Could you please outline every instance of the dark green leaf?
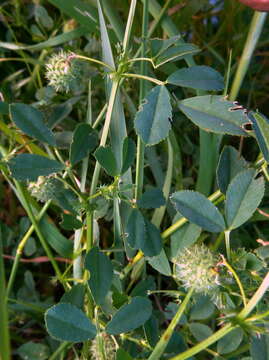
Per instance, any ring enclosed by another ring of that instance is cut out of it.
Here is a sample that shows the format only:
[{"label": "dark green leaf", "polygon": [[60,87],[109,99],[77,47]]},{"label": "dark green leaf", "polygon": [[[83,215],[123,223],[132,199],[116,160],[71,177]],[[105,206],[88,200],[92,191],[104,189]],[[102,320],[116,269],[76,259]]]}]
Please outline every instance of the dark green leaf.
[{"label": "dark green leaf", "polygon": [[15,103],[10,105],[10,113],[12,121],[16,124],[16,126],[26,134],[42,142],[48,143],[49,145],[53,146],[57,145],[55,139],[51,131],[44,122],[43,114],[37,109],[25,104],[19,103]]},{"label": "dark green leaf", "polygon": [[97,160],[100,164],[110,176],[115,176],[119,175],[120,172],[117,166],[116,158],[115,157],[110,147],[100,147],[95,151],[94,155]]},{"label": "dark green leaf", "polygon": [[168,259],[164,250],[165,249],[162,249],[159,255],[149,258],[147,258],[148,263],[156,270],[162,274],[167,276],[171,276],[171,270]]},{"label": "dark green leaf", "polygon": [[[198,226],[194,224],[187,223],[171,235],[171,259],[175,259],[185,247],[189,247],[194,244],[200,235],[201,233],[201,227]],[[178,213],[175,217],[173,223],[181,217]]]},{"label": "dark green leaf", "polygon": [[269,121],[263,114],[256,112],[249,112],[248,116],[252,122],[253,129],[255,133],[257,141],[261,150],[263,155],[266,162],[269,162]]},{"label": "dark green leaf", "polygon": [[99,251],[98,247],[93,247],[88,253],[85,260],[85,267],[90,273],[90,280],[88,281],[90,289],[94,299],[97,304],[102,304],[106,295],[110,289],[112,283],[113,271],[113,267],[110,260],[106,255]]},{"label": "dark green leaf", "polygon": [[199,342],[204,340],[210,336],[211,336],[213,332],[212,331],[207,325],[199,323],[190,323],[189,326],[189,328],[192,334],[195,338]]},{"label": "dark green leaf", "polygon": [[71,257],[73,250],[73,246],[72,242],[63,236],[59,231],[56,226],[49,222],[47,218],[44,218],[39,222],[39,226],[42,233],[46,240],[53,249],[61,256],[63,256],[69,258]]},{"label": "dark green leaf", "polygon": [[206,66],[191,66],[193,67],[179,69],[168,77],[167,81],[169,84],[173,84],[179,86],[193,88],[193,89],[208,90],[206,91],[214,90],[216,91],[224,89],[224,81],[222,76],[217,71],[210,67]]},{"label": "dark green leaf", "polygon": [[181,111],[192,121],[198,126],[204,130],[222,134],[229,134],[234,135],[245,136],[249,135],[243,129],[244,124],[248,122],[247,118],[243,110],[232,110],[235,106],[232,101],[227,101],[223,96],[211,95],[206,95],[204,96],[198,96],[186,99],[178,102],[178,105]]},{"label": "dark green leaf", "polygon": [[73,167],[76,164],[81,160],[87,156],[94,150],[98,143],[98,135],[97,131],[92,128],[89,124],[79,124],[76,128],[73,136],[73,140],[71,144],[70,151],[70,162]]},{"label": "dark green leaf", "polygon": [[47,122],[49,127],[52,128],[53,128],[57,125],[69,115],[72,110],[73,107],[71,102],[65,102],[65,103],[55,106],[52,110],[52,112],[49,117]]},{"label": "dark green leaf", "polygon": [[124,174],[129,168],[132,165],[135,158],[136,147],[134,141],[130,138],[126,137],[124,140],[123,144],[122,155],[122,163],[121,174]]},{"label": "dark green leaf", "polygon": [[264,193],[264,181],[262,177],[255,179],[255,170],[251,169],[252,170],[245,170],[239,173],[232,181],[229,186],[227,190],[226,198],[225,213],[228,229],[229,230],[235,229],[241,225],[249,219],[259,205],[263,197]]},{"label": "dark green leaf", "polygon": [[133,297],[138,296],[147,296],[147,292],[150,290],[154,290],[156,289],[156,285],[154,279],[150,274],[145,280],[141,280],[134,288],[131,293],[132,298]]},{"label": "dark green leaf", "polygon": [[69,303],[81,309],[83,309],[84,302],[85,286],[82,284],[76,284],[72,286],[71,290],[68,291],[64,293],[64,294],[61,298],[60,302],[63,303]]},{"label": "dark green leaf", "polygon": [[75,343],[82,342],[87,340],[92,339],[96,336],[96,328],[82,311],[74,305],[66,303],[60,303],[48,309],[45,314],[45,319],[47,330],[51,337],[61,341],[66,341]]},{"label": "dark green leaf", "polygon": [[239,152],[235,148],[231,146],[225,146],[222,151],[219,161],[217,169],[217,181],[220,189],[223,194],[225,194],[227,190],[229,184],[236,175],[241,171],[247,168],[248,165],[244,158],[240,156]]},{"label": "dark green leaf", "polygon": [[269,358],[269,335],[267,334],[263,334],[261,335],[253,335],[251,339],[251,343],[250,352],[251,355],[253,360],[268,360]]},{"label": "dark green leaf", "polygon": [[116,356],[116,360],[133,360],[133,359],[124,349],[120,348],[117,351]]},{"label": "dark green leaf", "polygon": [[161,253],[162,247],[162,240],[161,236],[160,231],[157,227],[145,218],[146,231],[145,234],[145,240],[143,246],[140,248],[146,256],[151,257],[156,256]]},{"label": "dark green leaf", "polygon": [[155,86],[149,93],[146,98],[144,103],[141,108],[136,114],[135,121],[135,128],[137,133],[142,139],[145,144],[150,146],[158,143],[167,137],[171,127],[169,120],[172,116],[172,110],[170,100],[170,96],[168,91],[165,86]]},{"label": "dark green leaf", "polygon": [[150,317],[152,312],[152,306],[151,301],[146,298],[142,297],[133,297],[130,303],[123,306],[118,310],[106,327],[106,332],[114,335],[131,331],[139,327],[145,323]]},{"label": "dark green leaf", "polygon": [[190,55],[193,55],[199,52],[200,52],[200,50],[196,45],[184,43],[185,44],[179,44],[175,46],[172,46],[161,52],[161,54],[156,58],[154,58],[155,67],[157,68],[163,65],[168,62],[172,62],[186,57]]},{"label": "dark green leaf", "polygon": [[161,206],[165,205],[165,201],[166,202],[162,191],[158,188],[151,188],[153,189],[146,190],[139,199],[137,203],[138,207],[148,209],[154,208],[158,208]]},{"label": "dark green leaf", "polygon": [[8,115],[9,113],[9,104],[6,102],[0,101],[0,114],[4,115]]},{"label": "dark green leaf", "polygon": [[157,316],[152,315],[148,321],[144,324],[145,335],[148,342],[153,348],[157,343],[159,339],[159,326],[158,319],[155,317]]},{"label": "dark green leaf", "polygon": [[236,350],[238,348],[242,341],[243,337],[243,330],[240,328],[238,328],[233,330],[218,341],[217,345],[217,349],[218,353],[222,354],[226,354]]},{"label": "dark green leaf", "polygon": [[21,154],[9,160],[8,165],[12,175],[15,179],[23,181],[29,180],[30,181],[36,181],[39,176],[46,176],[64,170],[64,165],[58,161],[47,158],[39,155],[31,154]]},{"label": "dark green leaf", "polygon": [[131,213],[128,220],[126,228],[127,237],[127,241],[131,248],[136,249],[141,249],[143,246],[145,242],[146,234],[146,227],[145,223],[144,218],[140,211],[136,209],[132,209]]},{"label": "dark green leaf", "polygon": [[213,232],[221,232],[225,230],[225,225],[223,217],[219,211],[204,195],[197,192],[185,190],[186,191],[180,191],[175,193],[171,195],[171,200],[177,210],[185,217],[190,221],[208,231]]},{"label": "dark green leaf", "polygon": [[190,317],[191,320],[203,320],[208,318],[214,313],[215,309],[215,307],[212,301],[208,296],[204,295],[199,295],[198,299],[196,299],[196,300],[193,307],[191,308]]},{"label": "dark green leaf", "polygon": [[63,229],[68,230],[78,229],[82,227],[83,225],[84,224],[80,221],[74,216],[69,214],[63,213],[62,217],[62,221],[61,221],[60,225]]},{"label": "dark green leaf", "polygon": [[41,343],[38,343],[30,341],[30,342],[25,343],[19,347],[15,352],[19,355],[21,359],[26,360],[30,360],[28,359],[35,360],[45,360],[49,358],[49,354],[50,352],[49,347]]}]

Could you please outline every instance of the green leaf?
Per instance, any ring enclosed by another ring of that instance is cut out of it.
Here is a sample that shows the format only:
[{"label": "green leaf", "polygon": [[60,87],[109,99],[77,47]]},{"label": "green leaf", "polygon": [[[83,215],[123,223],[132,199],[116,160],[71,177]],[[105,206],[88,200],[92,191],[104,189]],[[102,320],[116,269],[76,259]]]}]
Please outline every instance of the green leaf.
[{"label": "green leaf", "polygon": [[161,53],[158,57],[153,59],[155,64],[155,68],[157,68],[163,65],[168,62],[171,62],[179,60],[191,55],[197,54],[201,50],[195,45],[186,43],[184,44],[179,44],[175,46],[172,46],[161,52]]},{"label": "green leaf", "polygon": [[143,246],[145,242],[146,232],[146,227],[143,215],[140,211],[134,208],[131,212],[129,217],[128,220],[126,228],[127,237],[127,241],[131,248],[136,249],[141,249]]},{"label": "green leaf", "polygon": [[53,146],[57,145],[55,139],[50,129],[45,125],[43,116],[42,112],[35,108],[25,104],[19,103],[15,103],[10,105],[10,115],[12,120],[20,130],[22,130],[26,134],[42,142],[48,143],[49,145]]},{"label": "green leaf", "polygon": [[81,309],[83,309],[84,301],[85,290],[85,286],[82,284],[76,284],[72,286],[71,290],[68,291],[64,293],[60,300],[61,303],[69,303]]},{"label": "green leaf", "polygon": [[130,138],[126,137],[123,142],[122,155],[122,163],[121,172],[119,173],[123,174],[126,172],[133,163],[135,158],[136,151],[136,147],[134,141]]},{"label": "green leaf", "polygon": [[[187,223],[171,235],[171,257],[172,261],[177,257],[184,248],[189,247],[194,244],[200,235],[201,233],[201,227],[200,227],[195,224]],[[182,217],[178,214],[175,217],[173,222],[174,222],[180,218]]]},{"label": "green leaf", "polygon": [[49,222],[47,218],[42,218],[39,224],[40,229],[43,235],[51,247],[61,256],[63,256],[69,258],[72,256],[73,250],[73,246],[72,242],[62,235],[59,231],[56,226]]},{"label": "green leaf", "polygon": [[213,315],[215,311],[215,307],[212,301],[209,297],[210,296],[203,295],[199,295],[198,299],[195,299],[195,302],[190,312],[190,319],[193,320],[203,320],[208,318]]},{"label": "green leaf", "polygon": [[47,120],[47,123],[48,125],[51,129],[55,127],[61,123],[71,112],[73,108],[73,105],[71,101],[69,103],[68,101],[64,103],[53,107],[52,111],[49,116]]},{"label": "green leaf", "polygon": [[218,185],[222,193],[225,194],[227,190],[229,184],[236,175],[240,172],[248,167],[248,164],[243,157],[241,157],[239,152],[235,148],[231,146],[225,146],[222,151],[219,161],[216,174],[217,178]]},{"label": "green leaf", "polygon": [[267,334],[263,334],[254,336],[252,336],[251,341],[250,353],[252,357],[253,360],[268,360],[269,356],[269,335]]},{"label": "green leaf", "polygon": [[9,104],[6,102],[4,102],[0,101],[0,114],[4,115],[8,115],[9,113]]},{"label": "green leaf", "polygon": [[120,171],[118,169],[116,159],[112,151],[111,147],[104,147],[100,146],[95,152],[94,155],[96,159],[109,175],[114,177],[115,176],[119,175]]},{"label": "green leaf", "polygon": [[217,208],[202,194],[192,191],[186,190],[184,191],[180,191],[175,193],[171,195],[171,200],[175,207],[177,211],[178,211],[191,222],[197,225],[210,232],[220,232],[224,231],[225,227],[225,223],[223,217]]},{"label": "green leaf", "polygon": [[82,342],[87,340],[92,339],[96,336],[96,328],[82,311],[74,305],[66,303],[60,303],[54,306],[53,306],[46,311],[45,316],[45,321],[48,333],[52,337],[60,341],[66,341],[75,343]]},{"label": "green leaf", "polygon": [[58,161],[47,158],[39,155],[31,154],[21,154],[9,160],[8,165],[12,175],[15,179],[23,181],[29,180],[30,181],[36,181],[39,176],[46,176],[64,170],[64,165]]},{"label": "green leaf", "polygon": [[167,276],[171,276],[171,270],[168,259],[164,250],[163,248],[160,253],[156,256],[148,258],[147,259],[148,263],[156,270],[160,273]]},{"label": "green leaf", "polygon": [[262,200],[264,193],[264,181],[262,177],[255,179],[255,170],[251,169],[249,170],[245,170],[241,172],[233,179],[228,188],[226,196],[225,214],[228,230],[234,229],[238,227],[248,220],[257,208]]},{"label": "green leaf", "polygon": [[82,227],[83,225],[84,224],[80,221],[74,216],[69,214],[63,213],[62,216],[62,220],[60,224],[61,227],[65,230],[69,230],[78,229]]},{"label": "green leaf", "polygon": [[243,110],[232,110],[235,106],[232,101],[227,101],[223,96],[211,95],[206,95],[204,96],[198,96],[186,99],[178,102],[178,105],[181,111],[193,122],[202,129],[216,133],[243,136],[249,135],[244,130],[244,124],[248,122],[247,118]]},{"label": "green leaf", "polygon": [[115,335],[128,332],[133,330],[143,325],[150,317],[152,313],[152,306],[151,301],[146,298],[142,297],[133,297],[130,303],[123,306],[117,311],[111,320],[106,327],[106,331],[107,333]]},{"label": "green leaf", "polygon": [[58,0],[49,0],[50,3],[57,7],[66,14],[72,18],[73,18],[80,24],[90,32],[90,33],[95,31],[97,27],[97,13],[96,8],[87,3],[85,3],[79,0],[70,0],[66,1]]},{"label": "green leaf", "polygon": [[151,188],[153,189],[146,190],[141,196],[137,202],[138,207],[148,209],[154,208],[158,208],[164,205],[165,205],[166,202],[162,191],[158,188]]},{"label": "green leaf", "polygon": [[98,144],[98,135],[97,131],[92,128],[89,124],[79,124],[76,128],[73,136],[73,140],[71,144],[70,151],[70,162],[73,167],[76,164],[84,158],[89,155],[89,153],[93,151]]},{"label": "green leaf", "polygon": [[149,275],[148,277],[138,283],[131,292],[131,296],[133,297],[138,296],[145,296],[146,298],[148,290],[156,290],[156,285],[153,276]]},{"label": "green leaf", "polygon": [[48,347],[44,344],[30,341],[30,342],[25,343],[19,347],[16,351],[16,355],[17,353],[19,355],[21,359],[26,360],[30,360],[28,359],[35,360],[45,360],[49,358],[50,351]]},{"label": "green leaf", "polygon": [[105,297],[110,289],[112,283],[113,271],[113,267],[110,260],[106,255],[99,251],[98,247],[93,247],[88,253],[85,260],[85,267],[90,273],[90,278],[88,282],[92,294],[95,301],[99,305],[103,303]]},{"label": "green leaf", "polygon": [[117,351],[116,356],[116,360],[133,360],[133,359],[124,349],[120,348]]},{"label": "green leaf", "polygon": [[199,323],[190,323],[189,326],[189,328],[192,334],[195,338],[199,342],[204,340],[210,336],[211,336],[213,332],[212,331],[207,325]]},{"label": "green leaf", "polygon": [[158,143],[167,137],[171,127],[169,120],[172,116],[172,109],[170,101],[170,96],[168,91],[165,86],[156,86],[149,92],[146,98],[144,103],[141,108],[136,114],[135,121],[135,128],[137,133],[142,139],[145,144],[150,146]]},{"label": "green leaf", "polygon": [[167,82],[174,85],[196,89],[210,91],[214,90],[217,91],[224,89],[224,82],[223,78],[219,72],[210,67],[206,66],[191,66],[193,67],[179,69],[168,77]]},{"label": "green leaf", "polygon": [[145,218],[146,231],[145,234],[145,241],[141,249],[145,255],[146,256],[151,257],[156,256],[161,253],[162,247],[162,240],[161,236],[160,231],[157,227]]},{"label": "green leaf", "polygon": [[217,346],[217,352],[220,354],[226,354],[234,351],[238,348],[241,343],[243,339],[243,335],[244,335],[242,328],[238,328],[233,330],[218,341]]},{"label": "green leaf", "polygon": [[256,112],[257,113],[251,112],[247,114],[249,118],[252,122],[253,129],[255,133],[258,144],[266,162],[269,162],[269,121],[263,114]]},{"label": "green leaf", "polygon": [[146,339],[150,345],[150,346],[154,348],[158,341],[160,336],[159,325],[159,324],[158,320],[156,316],[152,315],[148,321],[144,324],[144,328]]}]

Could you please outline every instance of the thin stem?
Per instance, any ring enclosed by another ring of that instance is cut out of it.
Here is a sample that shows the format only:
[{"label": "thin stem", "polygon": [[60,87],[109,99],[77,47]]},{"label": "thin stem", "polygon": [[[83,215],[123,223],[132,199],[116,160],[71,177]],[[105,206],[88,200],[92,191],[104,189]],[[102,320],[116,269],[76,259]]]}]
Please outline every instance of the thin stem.
[{"label": "thin stem", "polygon": [[238,325],[234,326],[230,325],[232,324],[228,324],[222,328],[206,339],[195,346],[174,357],[169,359],[170,360],[184,360],[188,359],[194,355],[195,355],[208,347],[238,327]]},{"label": "thin stem", "polygon": [[41,231],[38,223],[36,218],[33,213],[32,209],[26,198],[23,187],[22,186],[18,181],[14,180],[17,190],[20,196],[23,201],[23,204],[29,218],[32,223],[36,233],[42,245],[42,246],[46,253],[53,267],[55,272],[58,279],[62,284],[65,289],[66,289],[66,285],[63,280],[62,275],[57,263],[54,258],[50,249]]},{"label": "thin stem", "polygon": [[155,67],[154,64],[153,60],[150,58],[142,57],[138,57],[140,58],[136,58],[128,59],[127,63],[131,63],[141,61],[147,61],[151,63],[153,67]]},{"label": "thin stem", "polygon": [[10,337],[9,330],[8,315],[8,311],[6,291],[5,282],[5,272],[3,256],[3,252],[2,233],[0,233],[0,356],[1,360],[11,360]]},{"label": "thin stem", "polygon": [[268,272],[259,288],[258,289],[250,300],[242,311],[238,314],[237,318],[240,320],[242,320],[246,319],[246,318],[256,306],[263,296],[269,287],[269,272]]},{"label": "thin stem", "polygon": [[[119,84],[119,81],[116,80],[112,82],[112,84],[111,91],[108,106],[104,125],[102,135],[99,146],[105,146],[107,138],[113,110],[114,105]],[[93,195],[96,191],[97,186],[99,178],[100,170],[101,169],[100,165],[97,161],[96,163],[92,180],[90,192],[90,195]]]},{"label": "thin stem", "polygon": [[72,345],[71,343],[67,342],[62,342],[58,348],[56,350],[49,358],[48,360],[53,360],[57,359],[60,354],[61,356],[61,354],[67,347],[71,347]]},{"label": "thin stem", "polygon": [[134,78],[141,79],[149,81],[158,85],[164,85],[167,83],[162,81],[161,81],[157,79],[147,76],[139,74],[131,73],[123,73],[121,76],[128,78]]},{"label": "thin stem", "polygon": [[155,347],[148,360],[159,360],[165,350],[170,339],[173,334],[174,330],[178,323],[186,308],[191,297],[193,293],[193,289],[191,288],[181,304],[178,310],[168,327],[162,335],[160,339]]},{"label": "thin stem", "polygon": [[231,257],[230,239],[230,230],[229,232],[228,230],[224,232],[225,236],[226,251],[227,255],[228,261],[230,261]]},{"label": "thin stem", "polygon": [[80,55],[75,54],[74,57],[77,58],[84,60],[86,60],[90,62],[96,63],[103,66],[108,68],[109,69],[114,72],[115,70],[114,68],[106,63],[105,63],[102,61],[92,58]]},{"label": "thin stem", "polygon": [[95,121],[92,126],[94,130],[95,129],[96,129],[99,124],[102,120],[104,116],[107,109],[107,104],[105,104],[102,109],[100,113],[98,115]]},{"label": "thin stem", "polygon": [[[15,257],[11,271],[7,287],[6,293],[6,297],[9,297],[14,283],[20,260],[23,250],[27,242],[34,230],[34,228],[33,224],[32,224],[27,231],[18,245]],[[39,222],[46,212],[49,207],[51,203],[50,199],[43,207],[40,212],[36,218],[37,222]]]},{"label": "thin stem", "polygon": [[[138,200],[141,195],[143,190],[144,174],[144,166],[145,146],[140,136],[138,136],[137,141],[137,145],[136,168],[135,191],[135,199]],[[148,27],[148,0],[144,1],[143,12],[142,31],[141,38],[142,36],[141,53],[141,57],[144,58],[146,53],[146,39]],[[139,103],[141,105],[144,98],[145,98],[147,90],[145,79],[141,78],[140,84]],[[140,68],[140,76],[146,76],[147,72],[147,65],[145,61],[142,61]]]},{"label": "thin stem", "polygon": [[245,308],[247,304],[247,301],[245,293],[241,282],[237,274],[230,264],[226,261],[226,260],[222,255],[222,261],[223,265],[227,267],[227,269],[231,272],[235,279],[237,283],[240,290],[241,295],[243,300],[244,306]]},{"label": "thin stem", "polygon": [[133,21],[135,13],[136,6],[137,0],[132,0],[130,7],[129,12],[128,18],[125,31],[123,43],[123,56],[126,55],[128,50],[130,38]]},{"label": "thin stem", "polygon": [[230,95],[229,97],[231,101],[235,100],[237,96],[248,69],[249,65],[255,49],[261,33],[267,16],[267,12],[261,12],[255,11],[251,22],[248,34],[245,44],[244,48],[237,70],[232,86]]}]

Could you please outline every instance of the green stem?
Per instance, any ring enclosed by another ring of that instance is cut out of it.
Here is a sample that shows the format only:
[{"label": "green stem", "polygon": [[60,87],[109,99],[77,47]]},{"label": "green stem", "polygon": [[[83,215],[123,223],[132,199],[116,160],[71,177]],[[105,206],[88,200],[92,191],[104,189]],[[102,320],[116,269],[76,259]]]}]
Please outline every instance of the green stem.
[{"label": "green stem", "polygon": [[15,185],[20,196],[23,201],[23,204],[30,220],[40,241],[42,246],[46,253],[53,267],[58,280],[62,283],[63,286],[66,290],[66,285],[63,280],[62,275],[57,263],[54,258],[52,253],[40,229],[36,218],[33,213],[32,209],[26,198],[24,190],[22,186],[18,181],[14,180]]},{"label": "green stem", "polygon": [[129,43],[130,39],[131,31],[134,18],[136,6],[137,0],[132,0],[130,6],[128,18],[125,31],[123,43],[123,57],[126,55],[129,47]]},{"label": "green stem", "polygon": [[10,339],[8,319],[8,311],[6,291],[5,282],[5,272],[3,256],[3,252],[2,233],[0,233],[0,356],[1,360],[10,360],[11,358]]},{"label": "green stem", "polygon": [[241,320],[245,320],[246,318],[256,306],[263,296],[269,287],[269,272],[268,272],[257,291],[255,293],[247,304],[244,308],[237,316],[238,319]]},{"label": "green stem", "polygon": [[[144,165],[145,149],[145,145],[139,135],[137,141],[137,145],[136,168],[135,191],[135,199],[138,200],[141,195],[143,190],[144,174]],[[143,11],[142,32],[141,36],[142,40],[141,49],[141,57],[144,58],[146,54],[146,43],[148,27],[148,0],[144,1]],[[145,79],[147,72],[147,65],[145,61],[142,61],[140,67],[141,80],[140,83],[139,104],[141,105],[143,100],[146,96],[147,90]]]},{"label": "green stem", "polygon": [[135,78],[149,81],[158,85],[164,85],[167,83],[154,78],[140,74],[130,73],[123,73],[121,76],[128,78]]},{"label": "green stem", "polygon": [[[8,298],[12,289],[14,283],[20,260],[23,250],[28,240],[32,234],[34,230],[35,230],[33,225],[31,225],[23,237],[18,246],[17,249],[15,257],[11,271],[8,283],[6,293],[6,297]],[[43,207],[38,215],[36,219],[38,223],[39,222],[46,212],[49,207],[52,201],[48,201]]]},{"label": "green stem", "polygon": [[72,345],[71,343],[67,342],[62,342],[58,348],[56,350],[49,358],[48,360],[54,360],[58,358],[61,354],[67,347],[71,347]]},{"label": "green stem", "polygon": [[[102,135],[99,146],[105,146],[108,135],[110,123],[111,121],[113,109],[119,84],[119,80],[114,80],[112,83],[111,91],[108,106],[104,125]],[[99,178],[100,170],[101,169],[100,165],[97,161],[96,163],[91,184],[90,195],[93,195],[96,191],[97,186]]]},{"label": "green stem", "polygon": [[229,262],[231,259],[231,255],[230,240],[230,230],[229,232],[228,230],[224,232],[225,236],[225,240],[226,248],[227,258]]},{"label": "green stem", "polygon": [[184,312],[193,293],[193,289],[191,288],[183,301],[174,317],[168,327],[162,335],[162,336],[155,347],[148,360],[159,360],[165,350],[170,339],[180,319]]},{"label": "green stem", "polygon": [[238,327],[238,325],[234,326],[230,325],[232,324],[227,324],[222,328],[206,339],[195,346],[184,352],[174,357],[169,359],[170,360],[184,360],[188,359],[194,355],[195,355],[208,347]]},{"label": "green stem", "polygon": [[105,67],[109,69],[114,72],[115,70],[114,68],[106,63],[105,63],[102,61],[92,58],[88,57],[75,54],[75,58],[76,58],[89,61],[90,62],[96,63]]},{"label": "green stem", "polygon": [[241,86],[246,74],[252,57],[256,46],[263,28],[267,15],[268,13],[255,11],[251,22],[248,34],[243,51],[232,86],[230,95],[229,97],[231,101],[235,100],[237,96]]}]

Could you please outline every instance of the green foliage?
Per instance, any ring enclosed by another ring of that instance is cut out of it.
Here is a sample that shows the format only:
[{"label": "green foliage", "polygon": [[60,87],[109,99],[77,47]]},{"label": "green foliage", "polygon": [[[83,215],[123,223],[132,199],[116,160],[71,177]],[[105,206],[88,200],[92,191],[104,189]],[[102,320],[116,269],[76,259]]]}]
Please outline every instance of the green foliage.
[{"label": "green foliage", "polygon": [[253,113],[255,112],[251,112],[248,116],[250,119],[252,123],[253,129],[256,136],[256,138],[265,160],[269,163],[269,124],[268,120],[264,115],[259,113],[260,112]]},{"label": "green foliage", "polygon": [[52,337],[58,340],[63,341],[67,341],[75,343],[80,342],[94,338],[96,335],[96,329],[95,327],[81,310],[75,306],[69,303],[60,303],[48,309],[45,314],[45,319],[47,330]]},{"label": "green foliage", "polygon": [[244,129],[244,125],[247,121],[246,116],[243,110],[232,110],[236,106],[230,101],[226,100],[223,96],[211,95],[206,95],[202,96],[198,96],[179,101],[178,102],[178,106],[183,113],[193,122],[198,126],[203,129],[214,133],[235,135],[248,136]]},{"label": "green foliage", "polygon": [[81,160],[87,156],[88,156],[90,152],[94,150],[98,143],[98,135],[96,131],[92,129],[91,125],[85,124],[79,124],[74,131],[73,140],[70,147],[70,162],[73,167],[76,164]]}]

